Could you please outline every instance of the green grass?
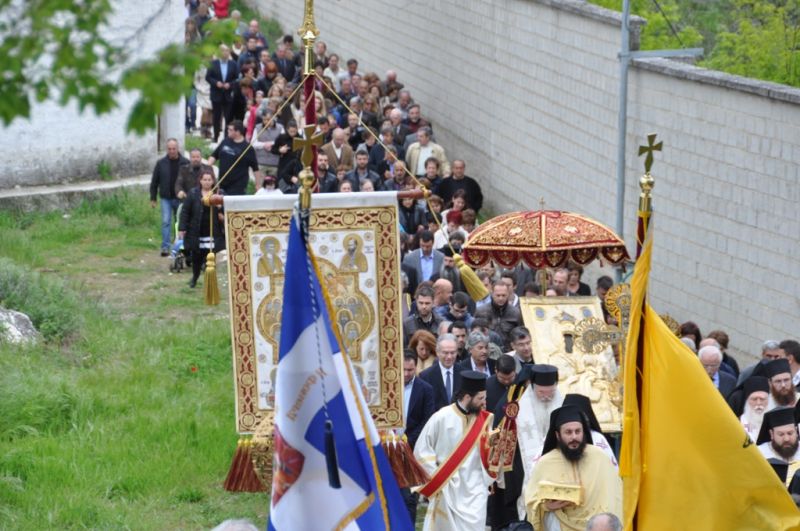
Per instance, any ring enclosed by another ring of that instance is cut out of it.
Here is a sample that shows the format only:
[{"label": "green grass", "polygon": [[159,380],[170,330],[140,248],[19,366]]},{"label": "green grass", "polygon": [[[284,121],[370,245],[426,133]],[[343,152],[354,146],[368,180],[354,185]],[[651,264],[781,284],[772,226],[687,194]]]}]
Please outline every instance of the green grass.
[{"label": "green grass", "polygon": [[236,443],[227,308],[203,306],[202,291],[186,288],[187,274],[169,275],[168,260],[157,257],[159,244],[158,212],[150,208],[145,193],[126,193],[86,204],[69,213],[27,214],[0,213],[0,227],[4,242],[0,250],[0,287],[18,287],[13,305],[35,313],[36,307],[58,325],[36,347],[22,348],[0,343],[0,529],[88,528],[93,529],[207,529],[228,518],[249,518],[260,526],[265,520],[269,502],[265,494],[230,494],[221,489]]}]

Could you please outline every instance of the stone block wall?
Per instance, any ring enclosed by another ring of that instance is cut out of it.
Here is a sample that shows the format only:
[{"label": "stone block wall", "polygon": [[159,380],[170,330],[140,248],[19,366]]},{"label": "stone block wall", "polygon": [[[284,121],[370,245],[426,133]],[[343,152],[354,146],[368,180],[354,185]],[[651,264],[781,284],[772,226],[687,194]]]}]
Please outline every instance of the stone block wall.
[{"label": "stone block wall", "polygon": [[[465,158],[468,174],[481,180],[488,207],[496,213],[517,209],[536,209],[542,196],[548,208],[578,211],[614,227],[616,211],[616,167],[620,32],[620,15],[576,0],[440,0],[406,3],[354,0],[347,2],[314,2],[322,39],[344,59],[358,57],[362,71],[396,70],[434,126],[438,141],[446,147],[449,158]],[[756,354],[763,339],[799,338],[800,315],[800,232],[798,167],[800,152],[800,90],[748,80],[663,60],[638,60],[630,70],[624,237],[633,253],[639,176],[643,167],[635,152],[649,132],[657,132],[666,145],[655,165],[656,245],[651,284],[651,303],[679,320],[696,320],[704,332],[721,327],[730,333],[734,347],[742,354]],[[286,30],[294,32],[302,20],[303,0],[252,0],[263,13],[277,18]],[[632,20],[632,42],[638,42],[639,19]]]}]

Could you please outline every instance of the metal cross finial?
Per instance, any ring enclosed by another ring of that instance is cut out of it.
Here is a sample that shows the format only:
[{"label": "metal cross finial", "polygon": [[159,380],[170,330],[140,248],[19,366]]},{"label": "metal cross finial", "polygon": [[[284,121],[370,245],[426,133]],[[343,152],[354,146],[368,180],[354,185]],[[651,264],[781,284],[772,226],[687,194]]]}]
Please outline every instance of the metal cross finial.
[{"label": "metal cross finial", "polygon": [[645,172],[649,173],[653,163],[654,158],[653,155],[653,151],[662,151],[663,142],[655,143],[657,134],[653,133],[647,135],[648,145],[639,147],[638,155],[640,156],[646,153],[645,164]]},{"label": "metal cross finial", "polygon": [[319,31],[315,25],[314,14],[314,0],[305,0],[304,5],[304,14],[303,25],[297,30],[301,38],[313,38],[319,35]]},{"label": "metal cross finial", "polygon": [[323,143],[323,137],[321,133],[314,134],[316,130],[316,125],[308,125],[304,127],[304,138],[294,137],[292,146],[293,152],[302,149],[301,160],[304,167],[310,167],[313,161],[313,153],[312,146],[321,146]]}]

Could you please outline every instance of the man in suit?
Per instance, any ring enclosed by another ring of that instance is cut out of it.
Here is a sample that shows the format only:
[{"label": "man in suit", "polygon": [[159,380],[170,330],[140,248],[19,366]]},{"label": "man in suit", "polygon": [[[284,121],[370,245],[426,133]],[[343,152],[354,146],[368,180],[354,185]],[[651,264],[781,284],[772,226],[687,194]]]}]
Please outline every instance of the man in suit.
[{"label": "man in suit", "polygon": [[460,371],[456,369],[455,364],[457,352],[457,343],[455,337],[451,334],[443,334],[438,338],[436,347],[437,359],[432,366],[420,373],[419,378],[430,384],[433,389],[434,397],[434,410],[437,411],[451,403],[455,392],[460,387],[461,381]]},{"label": "man in suit", "polygon": [[478,331],[474,330],[469,333],[466,342],[466,349],[469,354],[469,356],[457,365],[460,371],[470,370],[485,373],[487,377],[492,376],[495,372],[495,360],[489,358],[489,337]]},{"label": "man in suit", "polygon": [[403,396],[404,402],[405,434],[408,439],[409,445],[413,448],[422,429],[428,418],[435,412],[434,405],[434,392],[432,387],[428,382],[416,377],[416,369],[417,359],[416,354],[407,350],[404,356],[404,392]]},{"label": "man in suit", "polygon": [[514,381],[516,377],[516,367],[513,357],[508,355],[503,355],[495,362],[496,373],[487,379],[487,390],[486,407],[487,411],[494,411],[499,401],[507,395],[509,387]]},{"label": "man in suit", "polygon": [[[405,434],[408,439],[408,443],[413,449],[424,425],[435,411],[433,389],[430,384],[419,378],[415,378],[416,372],[417,357],[412,351],[406,351],[404,355],[403,368],[404,379],[403,404],[403,411],[405,423]],[[401,491],[412,521],[416,521],[416,514],[418,499],[418,495],[406,488]]]},{"label": "man in suit", "polygon": [[348,145],[345,131],[340,128],[336,128],[333,132],[331,141],[321,147],[321,151],[327,155],[329,163],[332,168],[338,169],[342,165],[346,167],[346,171],[352,170],[354,165],[354,153],[352,147]]},{"label": "man in suit", "polygon": [[223,117],[227,126],[233,119],[233,103],[235,82],[239,76],[239,70],[237,64],[231,58],[229,47],[223,44],[220,48],[220,58],[213,60],[206,74],[206,80],[210,86],[210,97],[212,105],[213,119],[214,141],[219,141],[219,136],[222,129]]},{"label": "man in suit", "polygon": [[403,116],[401,110],[397,109],[393,109],[390,113],[389,116],[391,127],[394,134],[394,141],[396,145],[401,146],[405,144],[406,137],[409,133],[408,127],[402,123]]},{"label": "man in suit", "polygon": [[701,348],[698,352],[698,357],[705,370],[713,382],[724,398],[727,398],[735,388],[737,383],[736,378],[724,372],[720,371],[723,357],[719,348],[713,345],[709,345]]},{"label": "man in suit", "polygon": [[[444,260],[444,255],[437,250],[433,250],[434,240],[434,236],[432,232],[428,231],[422,231],[419,235],[419,249],[408,253],[404,258],[402,263],[416,270],[416,279],[418,283],[429,281],[433,275],[441,270]],[[416,289],[416,285],[410,287],[410,291],[414,292]]]},{"label": "man in suit", "polygon": [[278,72],[289,82],[294,81],[298,70],[290,49],[288,49],[285,43],[279,44],[273,57],[273,60],[278,68]]}]

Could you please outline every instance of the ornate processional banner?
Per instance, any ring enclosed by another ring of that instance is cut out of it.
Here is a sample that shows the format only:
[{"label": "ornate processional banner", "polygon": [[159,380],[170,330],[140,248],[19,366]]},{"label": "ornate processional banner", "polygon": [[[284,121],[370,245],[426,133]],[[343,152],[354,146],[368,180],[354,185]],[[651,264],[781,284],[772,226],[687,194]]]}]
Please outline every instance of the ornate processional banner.
[{"label": "ornate processional banner", "polygon": [[[310,242],[333,308],[331,318],[352,361],[363,392],[378,427],[401,427],[403,422],[402,407],[402,316],[400,306],[400,269],[397,197],[394,192],[349,194],[313,194]],[[271,418],[274,413],[275,376],[278,364],[284,279],[289,272],[284,269],[290,217],[297,195],[268,194],[256,196],[231,196],[224,199],[228,256],[237,432],[252,433],[263,418]]]},{"label": "ornate processional banner", "polygon": [[573,392],[589,397],[601,428],[605,432],[620,432],[622,400],[618,378],[619,370],[609,340],[603,341],[602,333],[591,329],[593,324],[602,323],[603,315],[598,297],[527,297],[520,299],[520,307],[524,323],[531,333],[534,358],[536,362],[553,365],[558,368],[559,376],[558,388],[562,396]]}]

